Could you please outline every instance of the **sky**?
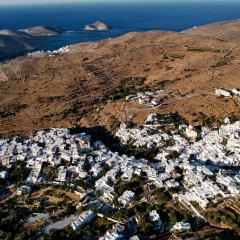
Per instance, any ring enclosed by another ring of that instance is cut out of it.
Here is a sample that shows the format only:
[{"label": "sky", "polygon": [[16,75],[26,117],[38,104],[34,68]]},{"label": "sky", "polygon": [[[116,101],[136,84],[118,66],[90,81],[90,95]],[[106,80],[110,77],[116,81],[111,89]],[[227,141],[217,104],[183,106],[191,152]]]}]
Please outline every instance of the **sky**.
[{"label": "sky", "polygon": [[[34,4],[47,4],[64,3],[77,2],[75,3],[88,2],[111,2],[111,3],[118,2],[149,2],[149,0],[0,0],[0,5],[15,5]],[[159,2],[201,2],[221,2],[228,1],[229,3],[229,0],[152,0],[150,1]],[[230,0],[232,2],[240,1],[238,0]]]}]

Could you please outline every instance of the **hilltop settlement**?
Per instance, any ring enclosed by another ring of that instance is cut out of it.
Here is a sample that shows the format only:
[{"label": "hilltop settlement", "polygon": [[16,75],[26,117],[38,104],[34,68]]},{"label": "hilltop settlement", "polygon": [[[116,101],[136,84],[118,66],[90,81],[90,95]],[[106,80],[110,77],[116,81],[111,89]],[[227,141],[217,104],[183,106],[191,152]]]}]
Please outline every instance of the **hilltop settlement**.
[{"label": "hilltop settlement", "polygon": [[171,239],[175,236],[179,239],[193,239],[197,236],[201,239],[208,239],[204,237],[224,236],[231,237],[226,239],[237,239],[239,233],[240,147],[240,121],[233,121],[227,118],[218,129],[212,130],[205,127],[194,127],[185,123],[181,120],[177,114],[169,115],[159,115],[152,112],[142,126],[134,126],[123,122],[116,133],[115,138],[120,142],[121,150],[117,151],[108,146],[101,141],[101,135],[98,140],[86,133],[74,130],[57,128],[38,131],[30,137],[17,137],[0,140],[1,218],[0,227],[7,230],[0,232],[2,239],[41,239],[55,239],[64,235],[66,239],[99,239],[106,240],[129,239],[135,240],[140,239]]}]

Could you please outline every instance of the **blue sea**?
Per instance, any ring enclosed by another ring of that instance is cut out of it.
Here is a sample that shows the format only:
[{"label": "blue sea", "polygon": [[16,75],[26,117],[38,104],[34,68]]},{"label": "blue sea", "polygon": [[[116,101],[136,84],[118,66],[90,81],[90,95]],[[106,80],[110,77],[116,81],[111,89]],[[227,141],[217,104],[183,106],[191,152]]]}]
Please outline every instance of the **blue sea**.
[{"label": "blue sea", "polygon": [[[62,27],[66,31],[63,35],[48,38],[48,41],[42,46],[41,50],[54,50],[66,45],[115,37],[131,31],[146,31],[156,29],[179,31],[204,24],[235,19],[240,19],[240,1],[233,2],[226,0],[226,1],[207,3],[161,3],[148,1],[139,3],[89,3],[48,5],[18,6],[0,7],[0,29],[10,29],[17,30],[21,28],[25,28],[38,25],[53,25]],[[93,22],[97,20],[102,21],[112,26],[111,31],[99,32],[84,32],[83,29],[86,24]]]}]

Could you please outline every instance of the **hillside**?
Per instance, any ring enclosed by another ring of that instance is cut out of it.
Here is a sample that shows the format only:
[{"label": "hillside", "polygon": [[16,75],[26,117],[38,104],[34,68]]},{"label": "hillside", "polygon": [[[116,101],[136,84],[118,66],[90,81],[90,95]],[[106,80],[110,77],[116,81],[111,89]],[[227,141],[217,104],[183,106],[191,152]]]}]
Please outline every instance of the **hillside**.
[{"label": "hillside", "polygon": [[240,42],[240,20],[233,20],[231,21],[219,22],[217,23],[209,24],[201,26],[194,27],[194,28],[183,31],[183,33],[187,34],[203,36],[228,41]]},{"label": "hillside", "polygon": [[64,31],[63,30],[57,27],[45,26],[38,26],[29,28],[25,29],[22,29],[18,31],[14,31],[9,29],[0,30],[0,61],[20,55],[26,52],[37,48],[41,46],[47,38],[47,36],[51,36],[60,34]]},{"label": "hillside", "polygon": [[0,35],[3,36],[17,36],[20,34],[18,32],[8,29],[2,29],[4,30],[0,30]]},{"label": "hillside", "polygon": [[36,26],[32,27],[24,29],[20,29],[19,31],[34,36],[52,36],[57,35],[63,33],[63,31],[60,27],[52,26]]},{"label": "hillside", "polygon": [[7,30],[1,30],[0,33],[0,60],[4,60],[10,57],[16,56],[21,53],[34,49],[40,46],[45,41],[45,37],[38,37],[32,36],[22,32],[14,31],[6,29]]},{"label": "hillside", "polygon": [[[133,116],[133,121],[141,124],[149,112],[153,111],[163,113],[179,112],[180,115],[193,123],[198,124],[199,120],[206,121],[216,124],[225,117],[233,114],[239,116],[239,103],[233,98],[221,98],[213,95],[215,88],[223,87],[227,89],[239,87],[240,83],[239,61],[240,49],[237,43],[219,41],[203,37],[172,32],[152,31],[143,33],[130,33],[115,39],[89,43],[83,43],[71,46],[68,52],[51,55],[43,54],[17,58],[1,66],[0,85],[0,133],[5,135],[15,130],[55,127],[102,126],[114,131],[118,123],[126,120],[124,111]],[[134,102],[125,101],[125,95],[146,90],[164,90],[166,94],[163,99],[163,105],[154,110]]]}]

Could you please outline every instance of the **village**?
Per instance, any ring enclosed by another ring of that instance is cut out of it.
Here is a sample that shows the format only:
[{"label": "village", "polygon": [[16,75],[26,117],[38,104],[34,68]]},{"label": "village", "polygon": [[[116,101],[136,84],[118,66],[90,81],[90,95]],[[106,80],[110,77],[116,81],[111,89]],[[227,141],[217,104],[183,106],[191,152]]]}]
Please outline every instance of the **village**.
[{"label": "village", "polygon": [[167,96],[167,93],[163,90],[158,90],[154,92],[147,91],[145,92],[141,92],[134,95],[130,95],[126,97],[126,101],[136,101],[138,104],[147,106],[156,108],[160,107],[163,102],[163,98]]},{"label": "village", "polygon": [[230,98],[232,97],[239,101],[240,99],[240,90],[236,88],[235,89],[227,90],[223,88],[218,88],[220,89],[216,89],[215,92],[216,95],[222,97]]},{"label": "village", "polygon": [[29,57],[54,57],[59,54],[68,53],[70,52],[69,46],[66,46],[62,47],[56,50],[52,51],[43,51],[43,50],[31,52],[26,55]]},{"label": "village", "polygon": [[181,99],[189,98],[198,96],[204,94],[210,94],[218,96],[224,98],[232,98],[238,101],[240,101],[240,89],[235,88],[233,89],[229,89],[229,90],[222,88],[216,88],[214,92],[210,91],[203,92],[192,94],[194,93],[190,93],[185,95],[175,94],[171,94],[165,90],[161,89],[153,91],[138,92],[134,94],[128,96],[127,95],[125,100],[128,102],[134,102],[138,104],[146,107],[150,107],[154,109],[159,108],[162,106]]},{"label": "village", "polygon": [[[1,199],[17,197],[31,196],[34,192],[36,187],[46,186],[48,188],[57,187],[66,187],[79,196],[79,200],[70,215],[63,216],[61,220],[49,223],[47,220],[42,226],[37,228],[36,235],[50,234],[62,230],[67,227],[76,232],[100,218],[105,218],[113,224],[99,237],[106,240],[123,239],[130,239],[135,240],[139,239],[138,230],[141,225],[142,217],[135,213],[127,214],[131,209],[135,209],[142,201],[149,205],[149,209],[145,215],[145,221],[150,222],[153,233],[160,234],[167,232],[171,234],[189,232],[193,228],[192,223],[182,219],[171,224],[167,223],[152,197],[154,192],[161,190],[165,195],[170,194],[172,204],[180,205],[194,217],[204,222],[208,221],[204,213],[211,204],[218,204],[224,199],[238,199],[240,187],[240,176],[239,172],[240,162],[240,120],[232,123],[226,118],[218,130],[210,130],[205,127],[198,129],[190,125],[180,123],[176,124],[176,117],[168,116],[162,116],[152,113],[148,117],[143,125],[131,127],[124,123],[120,127],[116,133],[116,137],[120,140],[122,144],[136,150],[140,149],[149,150],[156,149],[156,154],[150,159],[112,152],[101,140],[93,141],[90,135],[83,133],[73,133],[67,129],[55,128],[36,132],[33,136],[28,138],[18,137],[0,140],[0,157],[1,165],[0,178],[8,182],[9,172],[16,162],[24,162],[29,172],[20,185],[18,181],[11,183],[16,185],[16,191],[6,196],[2,194]],[[9,188],[8,183],[2,188]],[[118,218],[120,212],[122,217]],[[40,214],[50,214],[45,212]],[[31,218],[31,213],[27,218]]]}]

